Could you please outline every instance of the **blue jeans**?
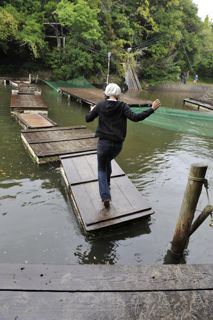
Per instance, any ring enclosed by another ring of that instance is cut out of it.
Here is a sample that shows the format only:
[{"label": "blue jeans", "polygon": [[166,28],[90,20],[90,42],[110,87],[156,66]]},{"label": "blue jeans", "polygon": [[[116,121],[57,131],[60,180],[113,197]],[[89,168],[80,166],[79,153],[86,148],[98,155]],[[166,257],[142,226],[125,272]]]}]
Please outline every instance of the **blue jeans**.
[{"label": "blue jeans", "polygon": [[112,171],[111,164],[111,160],[115,158],[120,152],[122,148],[122,142],[117,142],[103,139],[99,139],[97,146],[98,171],[99,191],[102,201],[107,200],[111,200],[110,189],[110,178]]}]

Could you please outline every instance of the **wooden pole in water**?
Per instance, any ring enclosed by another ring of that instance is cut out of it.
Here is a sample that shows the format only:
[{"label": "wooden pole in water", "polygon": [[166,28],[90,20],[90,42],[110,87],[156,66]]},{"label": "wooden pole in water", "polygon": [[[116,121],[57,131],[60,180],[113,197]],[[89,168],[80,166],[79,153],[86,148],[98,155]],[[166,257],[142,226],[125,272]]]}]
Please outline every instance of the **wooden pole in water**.
[{"label": "wooden pole in water", "polygon": [[209,215],[213,213],[213,206],[211,205],[207,205],[203,210],[201,213],[193,223],[191,226],[189,236],[191,236],[194,231],[197,230],[197,229]]},{"label": "wooden pole in water", "polygon": [[200,195],[205,178],[207,167],[206,165],[198,164],[192,164],[191,166],[187,184],[182,203],[179,217],[172,242],[171,252],[179,256],[182,255],[188,241],[191,226],[196,208]]}]

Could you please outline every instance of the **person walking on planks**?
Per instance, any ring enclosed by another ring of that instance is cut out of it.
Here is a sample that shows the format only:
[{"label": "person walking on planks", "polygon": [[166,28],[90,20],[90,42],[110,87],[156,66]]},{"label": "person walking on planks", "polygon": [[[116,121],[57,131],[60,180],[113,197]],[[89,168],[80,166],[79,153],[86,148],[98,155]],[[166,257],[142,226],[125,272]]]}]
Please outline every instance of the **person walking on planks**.
[{"label": "person walking on planks", "polygon": [[96,131],[96,135],[99,139],[97,145],[98,174],[99,188],[100,196],[105,207],[109,208],[111,199],[110,188],[110,178],[112,170],[111,167],[111,161],[119,154],[122,149],[122,146],[126,136],[127,128],[127,119],[136,122],[141,121],[151,115],[154,111],[160,107],[160,102],[158,99],[154,101],[149,109],[141,112],[142,113],[134,113],[126,103],[119,101],[119,97],[121,94],[121,89],[116,83],[109,83],[106,87],[104,92],[105,96],[105,100],[98,103],[90,109],[90,111],[85,118],[86,122],[92,122],[96,117],[100,117]]}]

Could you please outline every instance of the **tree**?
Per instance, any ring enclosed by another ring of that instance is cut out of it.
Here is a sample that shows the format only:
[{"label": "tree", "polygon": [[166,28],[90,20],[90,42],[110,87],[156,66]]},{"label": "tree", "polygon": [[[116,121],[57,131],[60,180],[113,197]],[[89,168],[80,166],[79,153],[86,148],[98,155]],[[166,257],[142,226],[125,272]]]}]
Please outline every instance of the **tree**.
[{"label": "tree", "polygon": [[0,7],[0,22],[1,20],[0,29],[0,41],[5,41],[9,39],[11,37],[15,37],[18,30],[18,22],[14,15],[10,12],[12,8],[9,6],[5,7]]}]

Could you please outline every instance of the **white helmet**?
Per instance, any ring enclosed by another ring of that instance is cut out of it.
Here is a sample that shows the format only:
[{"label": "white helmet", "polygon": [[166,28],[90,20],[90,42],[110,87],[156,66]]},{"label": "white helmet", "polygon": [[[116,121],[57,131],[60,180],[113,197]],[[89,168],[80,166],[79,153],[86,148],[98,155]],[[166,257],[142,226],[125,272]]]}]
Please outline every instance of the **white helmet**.
[{"label": "white helmet", "polygon": [[117,84],[113,83],[109,83],[106,87],[104,92],[107,97],[112,96],[116,97],[120,96],[121,92],[121,89]]}]

